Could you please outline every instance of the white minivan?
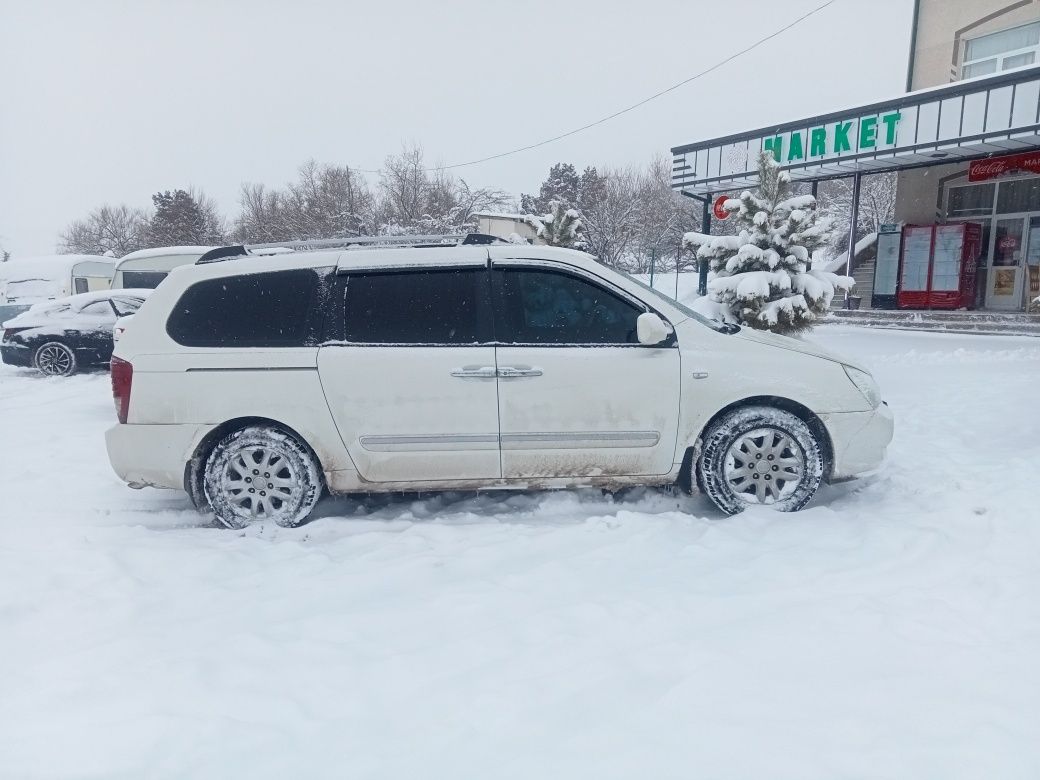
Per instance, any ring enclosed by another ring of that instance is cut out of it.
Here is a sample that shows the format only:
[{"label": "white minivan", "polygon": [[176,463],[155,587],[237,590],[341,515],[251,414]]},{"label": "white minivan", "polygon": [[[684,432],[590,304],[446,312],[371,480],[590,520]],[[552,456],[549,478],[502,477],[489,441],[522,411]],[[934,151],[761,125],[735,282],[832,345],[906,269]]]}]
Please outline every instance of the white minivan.
[{"label": "white minivan", "polygon": [[292,527],[305,519],[323,493],[457,489],[468,490],[674,484],[705,493],[728,514],[758,504],[789,512],[804,507],[824,481],[842,481],[879,468],[893,433],[892,416],[868,370],[805,342],[708,320],[579,251],[502,243],[474,234],[460,240],[410,238],[408,247],[385,248],[377,243],[270,254],[242,247],[213,250],[193,265],[175,269],[139,311],[112,359],[112,382],[119,423],[107,432],[107,450],[116,473],[133,487],[181,488],[230,528],[265,519]]}]

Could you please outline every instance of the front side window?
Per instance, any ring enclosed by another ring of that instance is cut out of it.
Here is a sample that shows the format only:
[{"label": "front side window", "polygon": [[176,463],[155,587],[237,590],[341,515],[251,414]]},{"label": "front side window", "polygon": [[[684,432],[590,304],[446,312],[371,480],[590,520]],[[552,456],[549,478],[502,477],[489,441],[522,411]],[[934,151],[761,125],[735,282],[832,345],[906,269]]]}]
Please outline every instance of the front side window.
[{"label": "front side window", "polygon": [[965,44],[962,78],[970,78],[989,74],[1013,68],[1034,64],[1037,60],[1037,55],[1040,50],[1040,22],[1033,23],[970,39]]},{"label": "front side window", "polygon": [[597,284],[569,273],[529,268],[507,268],[494,271],[496,296],[495,311],[496,340],[505,343],[540,344],[637,344],[636,321],[643,310]]},{"label": "front side window", "polygon": [[308,346],[316,343],[316,322],[321,313],[320,294],[333,270],[308,268],[225,277],[198,282],[187,289],[173,310],[167,322],[167,332],[180,345],[195,347],[289,347]]},{"label": "front side window", "polygon": [[493,340],[487,308],[479,304],[487,295],[487,271],[482,268],[461,268],[457,269],[424,269],[384,272],[357,272],[348,275],[344,295],[344,340],[351,343],[372,344],[413,344],[458,345],[488,343]]}]

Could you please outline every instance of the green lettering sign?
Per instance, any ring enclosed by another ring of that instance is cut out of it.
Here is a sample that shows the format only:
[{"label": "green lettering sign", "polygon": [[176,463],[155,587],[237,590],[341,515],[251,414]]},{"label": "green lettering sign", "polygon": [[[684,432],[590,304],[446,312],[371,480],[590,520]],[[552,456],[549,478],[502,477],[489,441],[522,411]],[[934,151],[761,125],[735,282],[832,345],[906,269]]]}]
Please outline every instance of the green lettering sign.
[{"label": "green lettering sign", "polygon": [[804,158],[802,138],[800,132],[792,132],[790,136],[790,144],[787,158],[788,162],[796,159],[800,160]]},{"label": "green lettering sign", "polygon": [[809,157],[824,155],[826,152],[826,128],[822,127],[817,127],[810,130],[810,146]]},{"label": "green lettering sign", "polygon": [[783,138],[779,135],[772,138],[765,138],[763,146],[765,151],[772,151],[774,158],[777,162],[781,161]]},{"label": "green lettering sign", "polygon": [[852,122],[848,121],[835,124],[834,131],[834,139],[833,152],[838,153],[845,151],[851,151],[849,139],[849,133]]},{"label": "green lettering sign", "polygon": [[853,136],[852,125],[856,120],[840,121],[833,124],[833,136],[829,137],[829,126],[820,126],[801,131],[792,131],[788,135],[786,158],[784,154],[784,135],[776,135],[762,139],[763,151],[771,152],[776,161],[790,162],[825,156],[828,152],[828,142],[831,141],[829,151],[836,154],[873,149],[883,142],[880,136],[881,125],[884,125],[884,145],[893,146],[896,142],[897,128],[901,115],[898,110],[876,116],[861,117],[858,121],[858,133]]},{"label": "green lettering sign", "polygon": [[885,143],[889,145],[895,144],[896,138],[896,126],[901,116],[900,112],[896,111],[882,116],[881,119],[886,127]]},{"label": "green lettering sign", "polygon": [[876,146],[877,117],[865,117],[860,120],[858,148],[862,150],[872,148]]}]

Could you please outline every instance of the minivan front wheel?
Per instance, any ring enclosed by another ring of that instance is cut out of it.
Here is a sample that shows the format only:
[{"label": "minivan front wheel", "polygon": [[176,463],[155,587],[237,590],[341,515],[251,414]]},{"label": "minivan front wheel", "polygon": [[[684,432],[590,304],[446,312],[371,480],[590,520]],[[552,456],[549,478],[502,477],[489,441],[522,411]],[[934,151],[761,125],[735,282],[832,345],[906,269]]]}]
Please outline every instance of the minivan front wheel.
[{"label": "minivan front wheel", "polygon": [[275,427],[251,426],[230,433],[218,442],[206,460],[203,475],[203,489],[207,502],[219,521],[229,528],[240,529],[253,522],[270,520],[282,526],[291,527],[298,525],[309,515],[321,496],[321,479],[319,465],[309,449],[289,433]]},{"label": "minivan front wheel", "polygon": [[736,409],[714,423],[703,438],[700,458],[694,466],[698,483],[716,505],[728,514],[735,514],[750,506],[761,505],[779,511],[797,511],[809,502],[820,486],[823,476],[823,456],[820,444],[807,424],[792,413],[775,408],[754,406]]}]

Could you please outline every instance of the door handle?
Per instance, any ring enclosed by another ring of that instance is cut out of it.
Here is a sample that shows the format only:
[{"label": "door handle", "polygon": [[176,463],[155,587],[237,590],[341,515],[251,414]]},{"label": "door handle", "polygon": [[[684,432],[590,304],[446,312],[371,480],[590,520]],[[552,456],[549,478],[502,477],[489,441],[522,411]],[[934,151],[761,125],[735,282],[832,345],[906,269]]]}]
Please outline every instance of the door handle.
[{"label": "door handle", "polygon": [[541,368],[525,366],[503,366],[498,369],[498,377],[503,378],[517,378],[542,376],[543,372]]},{"label": "door handle", "polygon": [[497,374],[494,366],[464,366],[464,367],[452,369],[450,373],[452,377],[463,378],[496,378]]}]

